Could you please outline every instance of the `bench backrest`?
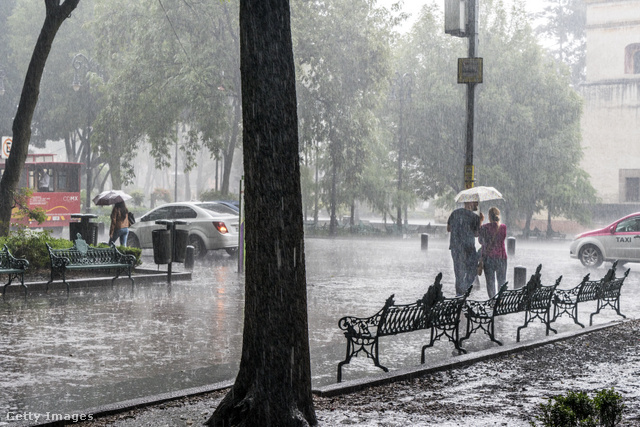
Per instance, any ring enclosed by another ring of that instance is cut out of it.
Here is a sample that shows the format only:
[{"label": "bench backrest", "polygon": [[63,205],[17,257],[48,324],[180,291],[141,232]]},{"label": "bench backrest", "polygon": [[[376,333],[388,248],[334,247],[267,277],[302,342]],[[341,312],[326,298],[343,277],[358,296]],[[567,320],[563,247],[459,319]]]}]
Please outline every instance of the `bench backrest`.
[{"label": "bench backrest", "polygon": [[620,294],[621,288],[624,282],[630,271],[628,268],[625,273],[621,277],[617,278],[614,276],[608,280],[605,280],[601,288],[600,289],[599,298],[606,299],[617,299]]},{"label": "bench backrest", "polygon": [[599,291],[602,287],[603,279],[597,280],[584,280],[580,289],[577,296],[577,302],[580,303],[580,302],[593,301],[597,299]]},{"label": "bench backrest", "polygon": [[436,303],[427,313],[427,326],[429,327],[450,326],[457,325],[469,294],[471,293],[472,287],[469,287],[465,294],[461,297],[449,298],[444,298]]},{"label": "bench backrest", "polygon": [[442,273],[438,273],[434,282],[428,289],[422,298],[414,303],[402,305],[397,305],[392,301],[393,296],[387,300],[380,319],[377,332],[379,336],[393,335],[406,332],[414,331],[430,327],[427,318],[427,313],[440,302],[444,300],[441,281],[442,277]]},{"label": "bench backrest", "polygon": [[121,255],[117,250],[113,244],[107,248],[97,248],[90,246],[83,240],[79,232],[77,238],[72,247],[59,249],[53,249],[47,243],[47,247],[51,256],[63,257],[69,259],[69,265],[92,265],[107,264],[116,262],[120,259]]},{"label": "bench backrest", "polygon": [[378,336],[384,336],[424,329],[426,324],[425,319],[424,304],[420,300],[414,303],[403,305],[393,305],[389,307],[383,312],[377,332]]},{"label": "bench backrest", "polygon": [[529,297],[540,285],[541,287],[540,275],[541,265],[539,265],[529,281],[522,288],[509,290],[503,285],[496,296],[496,300],[493,312],[494,317],[495,316],[515,313],[526,310]]},{"label": "bench backrest", "polygon": [[549,286],[545,286],[541,285],[535,288],[535,289],[531,294],[528,301],[528,310],[547,310],[550,308],[554,293],[556,289],[559,285],[562,279],[561,275],[556,281],[554,285]]}]

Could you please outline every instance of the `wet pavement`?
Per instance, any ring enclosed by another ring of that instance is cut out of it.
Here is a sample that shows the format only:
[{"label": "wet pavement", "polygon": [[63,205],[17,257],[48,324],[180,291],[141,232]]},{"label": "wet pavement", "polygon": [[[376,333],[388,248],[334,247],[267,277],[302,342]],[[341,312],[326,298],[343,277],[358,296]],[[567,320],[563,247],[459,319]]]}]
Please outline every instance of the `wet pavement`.
[{"label": "wet pavement", "polygon": [[[49,295],[31,295],[25,300],[16,296],[0,303],[0,425],[14,425],[5,413],[69,413],[122,401],[235,379],[240,356],[244,297],[243,277],[238,275],[236,261],[225,254],[209,254],[205,260],[197,262],[190,282],[144,284],[136,287],[133,294],[129,285],[72,291],[68,299],[65,292]],[[363,239],[306,239],[306,250],[310,339],[313,387],[335,383],[337,363],[344,358],[345,340],[337,326],[338,319],[348,314],[363,317],[375,314],[393,292],[397,303],[413,302],[424,294],[438,272],[443,272],[444,293],[453,296],[453,268],[445,240],[430,239],[428,251],[420,250],[420,239]],[[562,288],[574,287],[588,271],[578,261],[568,258],[569,241],[517,241],[516,255],[510,258],[507,279],[513,283],[513,266],[524,266],[529,276],[542,263],[543,284],[550,284],[563,274]],[[392,371],[420,364],[420,348],[428,338],[424,331],[381,339],[380,362]],[[632,271],[623,288],[621,311],[629,317],[638,318],[640,307],[637,297],[639,273],[634,271],[636,264],[630,264]],[[349,380],[382,374],[368,359],[356,358],[343,368],[343,379]],[[495,335],[505,343],[514,343],[516,329],[523,320],[522,315],[510,315],[498,322]],[[455,358],[450,342],[438,342],[426,353],[429,361]],[[496,347],[484,334],[475,334],[463,344],[471,352]],[[536,323],[522,331],[522,341],[544,338],[544,326]],[[594,318],[594,325],[620,319],[613,311],[607,310]],[[561,319],[553,326],[561,333],[580,328],[568,319]],[[487,299],[483,284],[471,294],[471,299]],[[594,305],[584,304],[580,311],[581,320],[586,320]],[[598,278],[605,274],[606,264],[591,274]],[[145,267],[152,266],[152,257],[145,256]]]}]

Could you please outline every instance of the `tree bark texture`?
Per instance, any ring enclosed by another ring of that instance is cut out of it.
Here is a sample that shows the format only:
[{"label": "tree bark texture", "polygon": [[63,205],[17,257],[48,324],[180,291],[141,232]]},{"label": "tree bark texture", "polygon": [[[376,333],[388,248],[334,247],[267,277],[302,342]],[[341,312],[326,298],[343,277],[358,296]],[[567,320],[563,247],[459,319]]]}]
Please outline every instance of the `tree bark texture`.
[{"label": "tree bark texture", "polygon": [[245,310],[242,353],[239,371],[234,385],[207,423],[211,426],[304,426],[317,424],[312,402],[303,229],[299,161],[295,77],[290,24],[289,0],[240,0],[241,69],[245,182],[246,245]]},{"label": "tree bark texture", "polygon": [[14,196],[27,157],[29,144],[31,136],[31,125],[34,111],[38,101],[40,84],[44,68],[54,40],[58,30],[63,22],[77,6],[80,0],[66,0],[61,4],[61,0],[45,0],[46,12],[45,20],[34,49],[27,71],[17,111],[13,123],[12,129],[13,135],[10,155],[5,164],[5,170],[0,181],[0,236],[5,236],[9,233]]}]

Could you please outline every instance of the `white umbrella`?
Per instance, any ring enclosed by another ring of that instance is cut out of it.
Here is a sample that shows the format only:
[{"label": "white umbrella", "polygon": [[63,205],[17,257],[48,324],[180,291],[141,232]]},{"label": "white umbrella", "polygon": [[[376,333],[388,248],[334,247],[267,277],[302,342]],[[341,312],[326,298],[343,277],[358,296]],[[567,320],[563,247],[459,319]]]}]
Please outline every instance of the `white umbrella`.
[{"label": "white umbrella", "polygon": [[120,190],[108,190],[104,191],[94,198],[93,201],[96,205],[111,205],[128,200],[132,199],[132,197],[126,193]]},{"label": "white umbrella", "polygon": [[457,202],[481,202],[490,200],[503,199],[502,194],[497,190],[493,187],[482,186],[478,186],[460,192],[456,195],[455,200]]}]

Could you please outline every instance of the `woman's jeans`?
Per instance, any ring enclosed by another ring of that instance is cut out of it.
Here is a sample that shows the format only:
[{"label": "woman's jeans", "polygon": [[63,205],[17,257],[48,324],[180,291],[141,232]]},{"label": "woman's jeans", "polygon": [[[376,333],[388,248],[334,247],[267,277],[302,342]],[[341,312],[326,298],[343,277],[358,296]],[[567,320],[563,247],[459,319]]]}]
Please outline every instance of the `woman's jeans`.
[{"label": "woman's jeans", "polygon": [[484,271],[488,295],[490,299],[497,293],[499,289],[506,281],[507,259],[497,258],[484,258]]},{"label": "woman's jeans", "polygon": [[113,235],[109,242],[110,243],[115,243],[115,242],[119,237],[120,241],[120,245],[122,246],[126,246],[129,232],[128,228],[121,228],[123,229],[116,230]]}]

